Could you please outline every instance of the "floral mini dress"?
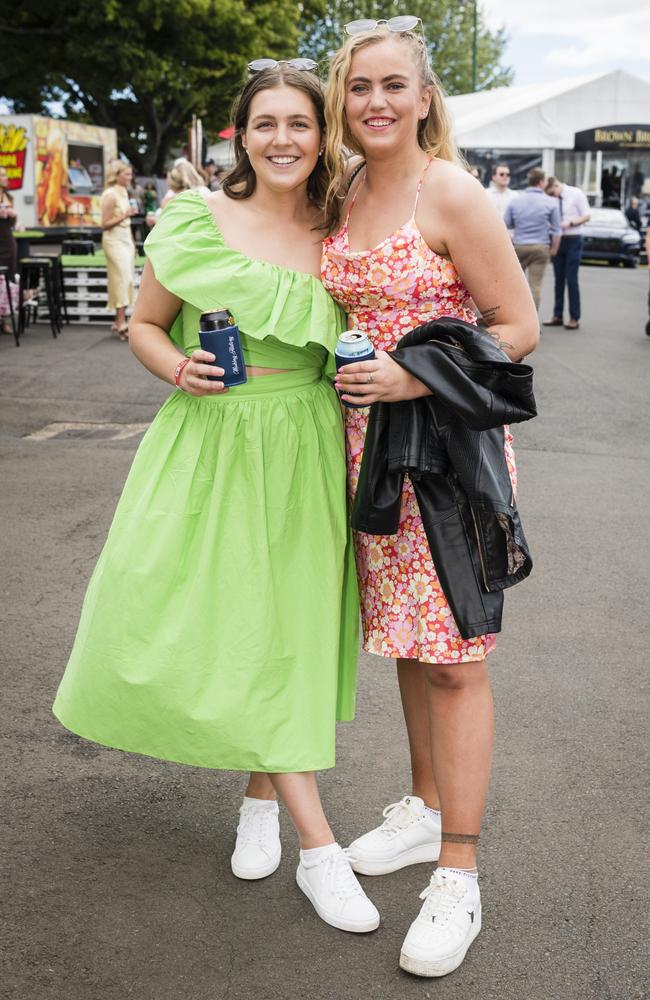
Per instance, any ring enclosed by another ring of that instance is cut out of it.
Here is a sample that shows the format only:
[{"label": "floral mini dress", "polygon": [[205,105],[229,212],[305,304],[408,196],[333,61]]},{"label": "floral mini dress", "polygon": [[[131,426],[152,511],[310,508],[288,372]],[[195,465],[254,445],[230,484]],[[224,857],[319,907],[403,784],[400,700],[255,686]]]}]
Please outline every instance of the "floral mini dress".
[{"label": "floral mini dress", "polygon": [[[398,533],[387,537],[355,532],[355,551],[360,590],[364,649],[379,656],[417,659],[423,662],[447,664],[481,660],[496,646],[496,636],[487,635],[465,640],[461,637],[437,576],[410,479],[405,479]],[[424,176],[432,160],[428,161],[419,182],[411,219],[371,250],[354,252],[349,247],[349,220],[362,179],[356,190],[343,225],[336,235],[326,238],[323,249],[322,278],[325,287],[348,313],[348,327],[366,331],[375,349],[391,351],[404,334],[423,323],[442,317],[456,317],[471,323],[477,322],[470,296],[460,279],[452,262],[431,250],[418,229],[415,217]],[[349,497],[352,503],[356,492],[369,413],[368,409],[345,409]],[[506,428],[506,458],[513,486],[516,490],[516,473],[511,436]]]}]

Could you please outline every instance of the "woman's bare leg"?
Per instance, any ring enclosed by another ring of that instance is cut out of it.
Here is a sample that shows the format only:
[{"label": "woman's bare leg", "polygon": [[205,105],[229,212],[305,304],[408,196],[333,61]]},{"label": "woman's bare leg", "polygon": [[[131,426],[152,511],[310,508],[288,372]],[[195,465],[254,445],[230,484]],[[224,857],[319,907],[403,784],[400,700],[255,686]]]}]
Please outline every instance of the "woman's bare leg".
[{"label": "woman's bare leg", "polygon": [[439,865],[472,869],[476,864],[476,847],[489,785],[494,731],[492,695],[485,661],[450,665],[420,664],[426,684],[431,738],[430,745],[435,782],[439,793],[442,818],[442,846]]},{"label": "woman's bare leg", "polygon": [[264,800],[276,800],[276,793],[272,782],[267,774],[263,772],[251,772],[249,778],[245,793],[246,797]]},{"label": "woman's bare leg", "polygon": [[397,672],[404,717],[406,723],[410,752],[412,779],[412,794],[421,798],[427,806],[436,810],[440,808],[438,792],[434,777],[431,749],[430,719],[428,705],[428,684],[421,664],[416,659],[397,659]]},{"label": "woman's bare leg", "polygon": [[298,834],[301,849],[305,850],[334,843],[335,839],[325,816],[318,791],[315,774],[311,772],[301,772],[297,773],[277,773],[269,775],[277,793],[284,803]]}]

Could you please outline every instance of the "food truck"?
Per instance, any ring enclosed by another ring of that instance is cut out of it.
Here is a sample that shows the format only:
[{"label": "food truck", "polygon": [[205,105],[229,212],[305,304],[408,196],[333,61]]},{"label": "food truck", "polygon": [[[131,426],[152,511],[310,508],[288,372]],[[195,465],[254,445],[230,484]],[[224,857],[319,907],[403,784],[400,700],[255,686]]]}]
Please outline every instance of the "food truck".
[{"label": "food truck", "polygon": [[84,123],[27,114],[2,114],[0,118],[0,165],[7,170],[9,186],[20,223],[27,228],[60,229],[63,235],[66,229],[100,225],[100,196],[103,189],[109,163],[117,156],[117,130]]}]

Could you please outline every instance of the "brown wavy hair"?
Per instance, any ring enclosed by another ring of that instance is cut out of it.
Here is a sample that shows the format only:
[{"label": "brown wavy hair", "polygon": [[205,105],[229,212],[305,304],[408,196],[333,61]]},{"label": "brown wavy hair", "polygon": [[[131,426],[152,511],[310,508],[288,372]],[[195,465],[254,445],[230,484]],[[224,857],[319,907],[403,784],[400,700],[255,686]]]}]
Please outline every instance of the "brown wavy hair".
[{"label": "brown wavy hair", "polygon": [[[228,197],[240,200],[250,197],[256,189],[256,176],[243,145],[243,136],[247,127],[253,98],[262,91],[285,85],[299,90],[311,100],[322,138],[325,132],[325,102],[322,84],[314,73],[297,69],[281,63],[276,67],[264,70],[251,76],[244,85],[233,103],[232,115],[235,131],[233,139],[236,163],[222,182],[222,189]],[[308,198],[320,209],[324,210],[326,196],[331,179],[323,156],[319,156],[316,166],[308,178],[307,187]],[[338,204],[333,204],[325,216],[322,228],[332,229],[338,221]]]},{"label": "brown wavy hair", "polygon": [[330,72],[326,88],[325,114],[326,124],[326,137],[325,163],[331,178],[325,199],[326,215],[333,204],[342,202],[346,194],[345,183],[347,153],[352,152],[364,155],[363,149],[351,133],[345,113],[346,82],[354,54],[361,48],[390,39],[401,43],[408,51],[409,56],[419,72],[421,87],[431,89],[432,99],[427,117],[418,122],[417,142],[427,155],[465,166],[453,136],[453,127],[445,105],[446,95],[441,83],[431,67],[425,40],[421,35],[411,31],[399,33],[391,32],[383,25],[375,29],[348,37],[331,59]]}]

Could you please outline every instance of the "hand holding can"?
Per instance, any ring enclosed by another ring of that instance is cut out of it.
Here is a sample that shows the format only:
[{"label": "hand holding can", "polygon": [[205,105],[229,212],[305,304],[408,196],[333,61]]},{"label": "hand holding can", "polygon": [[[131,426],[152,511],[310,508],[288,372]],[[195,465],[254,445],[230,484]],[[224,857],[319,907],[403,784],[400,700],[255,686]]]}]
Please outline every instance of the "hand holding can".
[{"label": "hand holding can", "polygon": [[173,373],[174,383],[178,388],[192,396],[202,396],[227,393],[228,389],[219,378],[223,373],[221,368],[217,368],[214,363],[214,357],[212,353],[197,349],[190,356],[179,361]]},{"label": "hand holding can", "polygon": [[[339,336],[335,350],[335,358],[337,371],[343,366],[357,362],[368,361],[375,359],[375,352],[367,335],[361,330],[349,330]],[[349,408],[365,408],[366,403],[354,403],[341,399],[343,405]],[[339,392],[339,398],[343,393]]]},{"label": "hand holding can", "polygon": [[223,375],[208,376],[209,380],[220,381],[226,386],[233,386],[244,384],[247,380],[246,370],[238,327],[230,313],[226,310],[204,312],[200,317],[199,336],[202,349],[214,355],[214,365],[223,371]]}]

